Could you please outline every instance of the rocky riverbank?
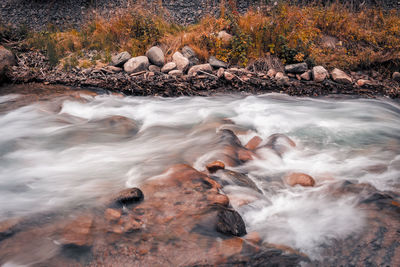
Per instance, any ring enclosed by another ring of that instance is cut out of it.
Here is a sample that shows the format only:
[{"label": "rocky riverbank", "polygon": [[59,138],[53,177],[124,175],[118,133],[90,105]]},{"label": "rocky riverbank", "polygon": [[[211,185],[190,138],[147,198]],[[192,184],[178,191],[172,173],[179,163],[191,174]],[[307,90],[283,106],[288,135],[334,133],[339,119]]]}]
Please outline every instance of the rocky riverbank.
[{"label": "rocky riverbank", "polygon": [[186,46],[181,51],[174,54],[171,62],[166,62],[163,52],[159,47],[152,47],[146,54],[147,56],[132,57],[126,52],[115,55],[110,64],[100,64],[95,67],[83,69],[76,67],[69,70],[64,70],[50,65],[45,55],[40,52],[22,52],[17,55],[17,63],[14,67],[12,61],[5,74],[9,82],[16,83],[32,83],[57,84],[85,88],[100,88],[129,95],[189,96],[198,95],[204,96],[222,93],[240,93],[261,94],[271,92],[277,92],[300,96],[317,96],[335,94],[356,95],[368,97],[383,96],[398,98],[400,94],[399,73],[393,73],[393,79],[386,79],[375,71],[356,72],[346,73],[338,69],[328,70],[321,66],[309,67],[305,62],[296,64],[268,68],[268,65],[255,63],[246,68],[231,67],[226,63],[211,56],[208,63],[199,64],[194,52],[191,48]]}]

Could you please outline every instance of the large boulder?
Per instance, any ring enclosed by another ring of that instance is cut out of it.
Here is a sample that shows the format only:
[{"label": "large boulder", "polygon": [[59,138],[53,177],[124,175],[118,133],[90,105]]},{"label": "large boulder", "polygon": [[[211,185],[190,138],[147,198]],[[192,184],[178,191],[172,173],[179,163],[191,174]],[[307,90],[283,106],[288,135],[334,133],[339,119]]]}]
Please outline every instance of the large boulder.
[{"label": "large boulder", "polygon": [[197,73],[201,71],[210,73],[211,71],[212,73],[212,68],[210,64],[199,64],[201,65],[196,65],[192,67],[189,69],[188,74],[190,76],[196,75]]},{"label": "large boulder", "polygon": [[343,71],[339,69],[335,68],[331,73],[331,76],[334,81],[338,83],[345,84],[351,84],[352,82],[352,78]]},{"label": "large boulder", "polygon": [[146,70],[149,66],[150,65],[149,62],[148,58],[145,56],[138,56],[140,57],[135,57],[130,59],[124,64],[124,68],[125,72],[130,73],[134,73]]},{"label": "large boulder", "polygon": [[158,47],[156,46],[152,46],[146,53],[146,55],[151,63],[158,66],[162,67],[164,64],[165,60],[163,51]]},{"label": "large boulder", "polygon": [[182,72],[186,71],[189,66],[189,59],[184,56],[179,52],[175,52],[173,55],[173,61],[176,65],[177,69],[182,71]]},{"label": "large boulder", "polygon": [[5,73],[7,69],[15,65],[16,65],[16,60],[14,54],[9,50],[8,50],[2,46],[0,46],[0,84],[5,78]]},{"label": "large boulder", "polygon": [[315,82],[321,82],[325,80],[328,76],[329,75],[327,70],[322,66],[314,66],[312,70],[312,75]]},{"label": "large boulder", "polygon": [[228,66],[229,65],[225,62],[217,59],[216,57],[212,56],[209,59],[209,64],[213,67],[217,69],[221,68],[225,68],[225,70]]},{"label": "large boulder", "polygon": [[301,74],[307,71],[308,69],[307,63],[303,62],[301,63],[286,65],[285,68],[285,72],[289,73],[300,74]]},{"label": "large boulder", "polygon": [[124,51],[116,55],[111,58],[111,64],[112,66],[121,67],[131,58],[131,56],[128,52]]}]

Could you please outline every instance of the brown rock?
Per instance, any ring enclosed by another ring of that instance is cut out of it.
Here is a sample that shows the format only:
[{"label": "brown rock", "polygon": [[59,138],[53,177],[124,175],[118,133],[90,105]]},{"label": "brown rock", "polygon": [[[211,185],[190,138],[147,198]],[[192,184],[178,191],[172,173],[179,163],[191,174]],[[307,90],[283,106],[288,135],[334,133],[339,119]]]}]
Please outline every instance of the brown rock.
[{"label": "brown rock", "polygon": [[244,239],[252,243],[257,245],[261,244],[262,240],[258,232],[252,232],[248,233],[245,237],[244,235]]},{"label": "brown rock", "polygon": [[342,70],[335,68],[331,73],[332,79],[336,82],[344,84],[351,84],[352,82],[352,78],[344,72]]},{"label": "brown rock", "polygon": [[269,69],[267,73],[267,76],[272,79],[273,78],[276,76],[277,72],[275,69]]},{"label": "brown rock", "polygon": [[306,187],[313,187],[315,184],[315,180],[310,176],[306,174],[302,173],[290,173],[285,179],[286,183],[291,186],[300,185]]},{"label": "brown rock", "polygon": [[371,81],[363,79],[359,79],[358,81],[357,79],[357,85],[360,87],[367,85],[370,85],[371,83]]},{"label": "brown rock", "polygon": [[262,139],[258,136],[254,136],[245,146],[246,149],[253,150],[257,148],[262,141]]},{"label": "brown rock", "polygon": [[120,219],[121,215],[121,211],[119,210],[109,208],[107,209],[106,210],[104,214],[105,218],[109,221],[118,221],[116,220]]},{"label": "brown rock", "polygon": [[88,246],[92,244],[91,230],[93,222],[93,216],[81,216],[76,219],[68,224],[64,229],[62,237],[61,243],[66,244],[73,244],[79,246]]},{"label": "brown rock", "polygon": [[225,164],[223,162],[219,161],[216,161],[212,162],[206,165],[207,170],[211,173],[215,173],[216,171],[221,169],[225,169]]},{"label": "brown rock", "polygon": [[314,66],[312,70],[312,75],[315,82],[323,82],[328,76],[329,75],[327,70],[322,66]]},{"label": "brown rock", "polygon": [[219,68],[217,72],[217,77],[220,78],[224,76],[225,69],[223,68]]},{"label": "brown rock", "polygon": [[226,195],[218,194],[216,195],[211,195],[207,196],[207,200],[211,203],[220,205],[225,206],[227,207],[229,204],[229,199]]},{"label": "brown rock", "polygon": [[218,219],[216,228],[218,232],[220,232],[224,234],[238,236],[242,236],[246,234],[246,229],[245,224],[242,218],[239,213],[234,210],[224,208],[224,209],[220,210],[218,214]]},{"label": "brown rock", "polygon": [[311,71],[308,71],[304,72],[304,73],[300,75],[300,78],[303,80],[309,81],[311,78]]}]

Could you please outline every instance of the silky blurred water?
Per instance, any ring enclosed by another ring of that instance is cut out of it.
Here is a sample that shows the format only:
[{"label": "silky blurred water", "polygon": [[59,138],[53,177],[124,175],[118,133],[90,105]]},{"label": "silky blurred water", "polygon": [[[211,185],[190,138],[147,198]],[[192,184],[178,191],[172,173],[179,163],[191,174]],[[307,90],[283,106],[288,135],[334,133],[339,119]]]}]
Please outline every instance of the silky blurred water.
[{"label": "silky blurred water", "polygon": [[[400,153],[400,105],[396,102],[386,99],[373,100],[361,99],[298,98],[275,94],[258,96],[233,96],[165,98],[147,97],[85,96],[81,99],[56,98],[50,101],[39,102],[9,110],[9,105],[18,101],[19,95],[0,96],[0,220],[50,211],[65,212],[80,206],[95,206],[103,197],[127,187],[138,186],[145,180],[158,175],[174,163],[186,163],[204,171],[204,163],[222,149],[217,133],[225,126],[223,120],[230,119],[242,130],[238,136],[243,145],[256,134],[265,141],[271,134],[282,133],[294,140],[298,146],[281,155],[269,148],[257,149],[258,158],[241,166],[231,169],[245,173],[256,183],[263,193],[233,185],[225,186],[224,191],[232,198],[248,199],[249,204],[242,206],[233,201],[232,205],[242,214],[249,232],[253,230],[259,232],[265,242],[284,244],[316,256],[319,247],[336,238],[342,238],[362,230],[364,223],[364,213],[356,207],[357,195],[333,196],[329,191],[329,185],[347,180],[357,183],[368,183],[381,190],[399,190]],[[282,179],[289,172],[303,172],[315,177],[317,187],[309,188],[286,186]]]}]

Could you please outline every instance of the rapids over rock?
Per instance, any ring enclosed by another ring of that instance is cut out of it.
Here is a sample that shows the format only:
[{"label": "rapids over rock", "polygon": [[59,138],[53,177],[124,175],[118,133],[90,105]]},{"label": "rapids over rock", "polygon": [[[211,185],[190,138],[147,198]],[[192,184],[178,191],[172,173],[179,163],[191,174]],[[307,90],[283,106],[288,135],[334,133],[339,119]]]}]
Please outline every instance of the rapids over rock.
[{"label": "rapids over rock", "polygon": [[329,97],[319,98],[300,98],[277,94],[254,96],[225,95],[209,97],[133,97],[53,87],[50,93],[40,87],[23,90],[22,85],[15,92],[0,95],[0,266],[294,266],[400,266],[400,104],[396,100]]}]

